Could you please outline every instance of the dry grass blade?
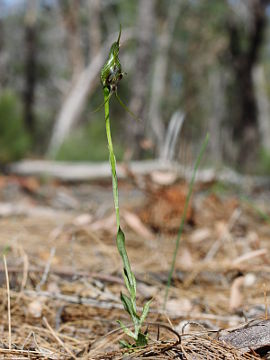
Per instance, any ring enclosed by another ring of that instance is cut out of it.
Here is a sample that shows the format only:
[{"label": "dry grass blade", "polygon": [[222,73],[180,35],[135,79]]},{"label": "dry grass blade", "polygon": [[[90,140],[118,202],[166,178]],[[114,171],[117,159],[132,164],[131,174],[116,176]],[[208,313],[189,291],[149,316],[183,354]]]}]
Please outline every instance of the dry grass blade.
[{"label": "dry grass blade", "polygon": [[44,316],[43,319],[44,323],[52,335],[57,341],[71,357],[72,359],[76,359],[76,357],[74,355],[66,346],[56,333],[49,324],[46,318]]},{"label": "dry grass blade", "polygon": [[10,292],[9,279],[7,266],[6,257],[7,256],[3,255],[4,266],[5,270],[6,282],[7,293],[8,309],[8,338],[9,350],[11,350],[11,313],[10,296]]}]

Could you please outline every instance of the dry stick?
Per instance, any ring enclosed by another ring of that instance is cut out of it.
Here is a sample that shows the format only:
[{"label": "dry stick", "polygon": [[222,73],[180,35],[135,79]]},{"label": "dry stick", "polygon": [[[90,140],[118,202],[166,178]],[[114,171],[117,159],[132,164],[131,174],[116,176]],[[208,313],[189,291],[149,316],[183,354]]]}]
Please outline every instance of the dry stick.
[{"label": "dry stick", "polygon": [[263,283],[264,296],[265,312],[265,319],[268,320],[268,307],[267,294],[266,285],[267,284]]},{"label": "dry stick", "polygon": [[[31,359],[30,355],[36,356],[35,359],[39,359],[38,355],[40,355],[41,354],[37,351],[35,350],[31,350],[13,349],[12,350],[0,348],[0,354],[2,353],[4,354],[11,355],[11,353],[12,351],[12,354],[16,354],[16,356],[23,355],[25,354],[29,360],[30,359]],[[12,359],[26,359],[26,357],[23,358],[19,357],[15,357]],[[2,359],[4,359],[3,357]],[[10,357],[9,358],[10,360]],[[33,360],[33,357],[32,358]]]},{"label": "dry stick", "polygon": [[50,251],[50,254],[44,270],[41,281],[40,282],[36,287],[36,290],[39,291],[40,291],[41,287],[46,283],[50,270],[52,261],[54,256],[55,256],[55,251],[56,251],[55,247],[52,247]]},{"label": "dry stick", "polygon": [[[24,251],[24,250],[22,246],[19,246],[19,250],[21,255],[23,259],[23,274],[20,289],[19,295],[16,300],[16,302],[17,304],[20,300],[23,294],[23,291],[27,283],[29,266],[28,256],[27,255]],[[9,271],[10,272],[11,272],[10,268]]]},{"label": "dry stick", "polygon": [[[68,303],[73,304],[77,304],[89,306],[101,309],[105,309],[109,310],[116,309],[123,309],[122,304],[113,302],[103,301],[97,300],[90,298],[83,297],[71,295],[66,295],[59,293],[54,293],[43,291],[38,292],[31,290],[25,290],[24,293],[27,296],[32,297],[43,296],[47,298],[58,300]],[[216,321],[230,322],[234,322],[239,321],[240,317],[236,315],[231,315],[227,316],[211,314],[207,313],[195,313],[191,315],[186,311],[178,312],[177,316],[169,311],[168,313],[170,317],[178,318],[183,317],[191,317],[196,320],[200,320],[204,319]],[[166,313],[162,310],[150,309],[149,312],[153,314],[157,314],[161,315]],[[137,307],[137,309],[140,313],[142,311],[142,307]]]},{"label": "dry stick", "polygon": [[209,138],[209,134],[207,134],[201,148],[195,164],[191,180],[189,186],[188,194],[185,202],[184,209],[179,229],[176,241],[175,250],[174,250],[172,262],[170,272],[169,272],[167,284],[165,294],[163,308],[163,310],[166,310],[166,305],[168,297],[169,289],[171,285],[171,282],[173,274],[175,268],[176,258],[178,251],[180,240],[183,230],[186,217],[190,199],[192,194],[194,184],[197,171],[205,151],[208,143]]},{"label": "dry stick", "polygon": [[28,277],[29,263],[27,254],[22,249],[23,255],[23,275],[20,290],[21,294],[22,293],[26,285]]},{"label": "dry stick", "polygon": [[5,271],[6,281],[7,292],[8,308],[8,325],[9,343],[9,350],[11,350],[11,319],[10,302],[10,294],[9,279],[7,265],[6,258],[4,254],[3,257]]},{"label": "dry stick", "polygon": [[258,257],[263,256],[268,254],[268,249],[264,248],[256,250],[254,250],[246,253],[236,258],[232,261],[232,265],[237,265],[243,262],[247,261],[256,257]]},{"label": "dry stick", "polygon": [[69,350],[63,342],[58,336],[51,326],[49,324],[46,318],[47,317],[43,317],[43,322],[44,320],[45,325],[48,329],[52,335],[56,340],[64,349],[71,357],[72,359],[76,359],[76,358],[73,353]]},{"label": "dry stick", "polygon": [[[73,270],[68,267],[59,267],[54,266],[50,271],[52,273],[60,277],[82,277],[91,278],[102,281],[112,283],[116,283],[121,285],[123,284],[123,280],[116,276],[99,273],[83,271],[78,271],[74,272]],[[31,266],[28,270],[29,273],[41,273],[45,270],[37,267]],[[12,266],[14,267],[9,267],[9,273],[16,273],[21,272],[21,267],[17,266]],[[0,273],[4,271],[4,266],[3,268],[0,264]]]}]

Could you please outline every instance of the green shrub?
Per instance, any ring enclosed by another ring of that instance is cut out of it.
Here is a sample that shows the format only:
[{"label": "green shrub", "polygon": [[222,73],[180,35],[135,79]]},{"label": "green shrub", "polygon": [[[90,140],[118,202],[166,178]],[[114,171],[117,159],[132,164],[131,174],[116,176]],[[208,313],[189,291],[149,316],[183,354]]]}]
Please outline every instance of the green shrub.
[{"label": "green shrub", "polygon": [[30,138],[26,131],[24,127],[22,113],[21,105],[19,100],[17,96],[12,92],[6,89],[0,96],[0,163],[5,164],[9,162],[17,160],[25,156],[30,147]]}]

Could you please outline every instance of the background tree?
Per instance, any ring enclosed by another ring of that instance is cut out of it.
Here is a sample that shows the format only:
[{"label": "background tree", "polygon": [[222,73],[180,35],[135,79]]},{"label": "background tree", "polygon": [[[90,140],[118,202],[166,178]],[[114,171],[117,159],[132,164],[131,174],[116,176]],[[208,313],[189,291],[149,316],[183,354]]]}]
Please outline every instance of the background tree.
[{"label": "background tree", "polygon": [[259,149],[260,143],[260,138],[258,122],[258,113],[254,83],[252,75],[259,58],[260,51],[263,43],[263,39],[267,23],[266,11],[266,7],[270,2],[265,0],[250,0],[240,5],[244,7],[245,15],[237,19],[237,15],[233,14],[228,19],[227,25],[229,40],[229,55],[227,58],[227,64],[232,67],[232,83],[230,87],[231,94],[228,95],[228,109],[234,110],[229,115],[234,119],[232,126],[232,135],[237,148],[236,155],[236,161],[239,167],[242,163],[246,166],[251,166],[256,160],[256,155]]},{"label": "background tree", "polygon": [[[28,133],[33,140],[31,154],[35,156],[49,156],[64,160],[105,160],[107,156],[104,133],[102,112],[92,113],[102,101],[99,74],[110,44],[116,38],[121,22],[123,31],[120,53],[123,68],[127,73],[126,80],[119,89],[119,94],[142,121],[137,123],[127,115],[117,102],[112,101],[111,108],[115,120],[112,126],[118,140],[116,145],[117,159],[129,152],[129,158],[137,159],[162,156],[164,144],[170,136],[174,136],[172,153],[179,162],[193,162],[193,153],[197,153],[202,136],[209,130],[211,134],[208,161],[210,165],[230,165],[250,171],[262,170],[266,171],[270,168],[269,139],[270,126],[268,116],[270,89],[268,84],[269,72],[269,0],[210,0],[196,1],[186,0],[136,1],[116,0],[110,1],[88,0],[43,0],[39,2],[25,0],[20,2],[1,2],[0,33],[1,44],[0,55],[0,83],[3,89],[12,92],[12,98],[23,111],[23,117]],[[180,113],[185,114],[183,122],[175,121],[175,116]],[[178,128],[172,131],[172,123],[177,123]],[[125,132],[120,124],[124,121],[126,125]]]},{"label": "background tree", "polygon": [[155,25],[155,0],[148,0],[146,3],[144,0],[140,0],[138,3],[137,37],[136,46],[137,49],[135,57],[135,70],[133,71],[133,75],[131,93],[131,99],[129,107],[134,114],[140,119],[144,119],[143,121],[132,123],[127,120],[127,137],[128,141],[127,143],[131,150],[133,158],[137,159],[142,156],[142,149],[141,145],[145,135],[146,122],[149,85],[151,64],[152,63],[153,43],[153,33]]},{"label": "background tree", "polygon": [[35,96],[37,71],[36,67],[37,47],[36,29],[37,17],[37,2],[34,0],[27,0],[27,8],[25,18],[25,73],[24,96],[24,121],[27,128],[29,132],[33,135],[34,132],[35,122],[34,108],[35,104]]}]

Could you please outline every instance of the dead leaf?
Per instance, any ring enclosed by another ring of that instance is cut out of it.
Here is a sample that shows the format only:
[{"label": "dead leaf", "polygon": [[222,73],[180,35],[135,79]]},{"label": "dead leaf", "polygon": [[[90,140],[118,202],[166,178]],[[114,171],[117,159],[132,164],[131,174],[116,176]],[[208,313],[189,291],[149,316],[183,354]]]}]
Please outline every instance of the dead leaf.
[{"label": "dead leaf", "polygon": [[78,216],[73,220],[73,224],[76,226],[83,226],[87,225],[91,223],[93,219],[93,216],[87,213],[83,214],[81,214]]},{"label": "dead leaf", "polygon": [[0,178],[0,189],[4,188],[6,186],[7,182],[7,178],[6,177],[1,175]]},{"label": "dead leaf", "polygon": [[27,311],[28,315],[29,315],[34,318],[41,318],[42,316],[43,309],[44,305],[46,299],[41,297],[37,298],[39,299],[36,299],[29,303],[28,308],[27,306]]},{"label": "dead leaf", "polygon": [[200,228],[196,230],[191,234],[190,241],[193,243],[199,243],[205,240],[206,240],[211,237],[211,232],[210,228],[206,227],[202,228]]},{"label": "dead leaf", "polygon": [[18,182],[22,189],[28,192],[32,193],[36,193],[39,189],[40,187],[40,183],[38,179],[34,177],[16,177],[17,182]]},{"label": "dead leaf", "polygon": [[260,250],[255,250],[244,254],[240,256],[233,260],[233,265],[236,265],[254,258],[255,257],[263,256],[268,254],[268,249],[258,249]]},{"label": "dead leaf", "polygon": [[154,234],[145,226],[141,220],[137,215],[133,213],[128,211],[124,211],[123,213],[123,217],[128,226],[135,232],[142,237],[150,240],[154,239]]},{"label": "dead leaf", "polygon": [[188,249],[186,247],[182,249],[178,256],[178,263],[181,264],[181,268],[182,267],[186,270],[188,270],[193,269],[194,265],[194,263],[192,255]]},{"label": "dead leaf", "polygon": [[243,287],[245,279],[243,276],[239,276],[241,277],[237,277],[233,282],[230,291],[230,298],[229,307],[230,311],[234,311],[241,307],[243,304]]},{"label": "dead leaf", "polygon": [[[140,211],[139,215],[143,222],[148,224],[154,229],[158,231],[166,232],[177,232],[182,218],[185,206],[186,198],[188,189],[186,185],[179,184],[169,187],[165,187],[154,191],[149,197],[148,201]],[[189,205],[186,218],[186,221],[193,222],[194,218],[194,214],[192,206],[192,202],[190,202]]]},{"label": "dead leaf", "polygon": [[171,172],[167,171],[166,172],[162,171],[153,171],[151,174],[151,180],[155,183],[159,185],[169,185],[174,184],[177,178],[177,174],[175,172]]}]

